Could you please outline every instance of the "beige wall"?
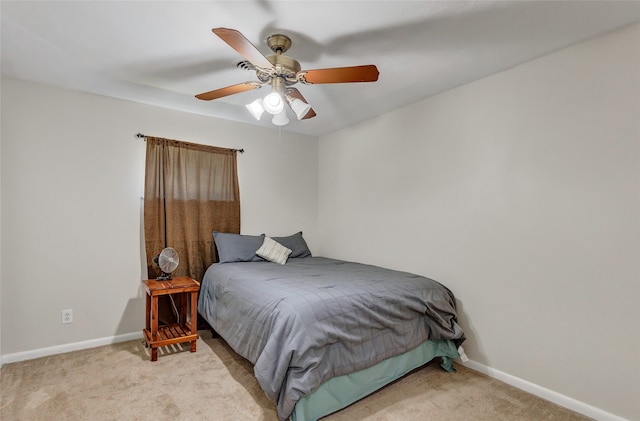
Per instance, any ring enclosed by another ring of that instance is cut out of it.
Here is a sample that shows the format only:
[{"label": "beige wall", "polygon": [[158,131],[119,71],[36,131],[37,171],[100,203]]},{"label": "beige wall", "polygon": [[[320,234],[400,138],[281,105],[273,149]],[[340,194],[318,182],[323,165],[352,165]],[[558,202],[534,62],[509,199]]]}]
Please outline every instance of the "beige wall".
[{"label": "beige wall", "polygon": [[564,50],[319,139],[319,254],[393,267],[429,276],[448,285],[458,297],[462,322],[469,338],[465,345],[469,357],[477,363],[612,413],[635,420],[640,412],[640,336],[638,328],[640,310],[640,26],[637,25]]},{"label": "beige wall", "polygon": [[[317,206],[317,139],[265,129],[98,96],[6,79],[2,83],[2,280],[1,309],[2,355],[140,332],[144,324],[144,299],[139,282],[144,276],[144,258],[141,252],[141,201],[144,178],[145,143],[134,136],[137,132],[225,147],[244,148],[246,152],[238,156],[243,233],[286,235],[303,230],[311,248],[314,244]],[[69,325],[61,325],[62,309],[73,309],[75,321]]]}]

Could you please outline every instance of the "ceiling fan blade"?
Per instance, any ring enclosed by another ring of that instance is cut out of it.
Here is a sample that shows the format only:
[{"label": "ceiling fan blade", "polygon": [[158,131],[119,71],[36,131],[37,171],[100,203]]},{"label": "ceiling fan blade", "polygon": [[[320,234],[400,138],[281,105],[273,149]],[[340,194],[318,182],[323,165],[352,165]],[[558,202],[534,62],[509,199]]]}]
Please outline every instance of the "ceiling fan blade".
[{"label": "ceiling fan blade", "polygon": [[248,40],[240,32],[236,30],[225,28],[213,28],[212,31],[242,56],[254,65],[258,67],[269,69],[273,67],[272,63]]},{"label": "ceiling fan blade", "polygon": [[344,83],[359,82],[373,82],[378,80],[379,72],[375,65],[358,66],[310,70],[302,71],[297,74],[298,81],[308,84]]},{"label": "ceiling fan blade", "polygon": [[[287,94],[288,95],[292,97],[300,100],[307,104],[309,104],[309,103],[296,88],[288,88],[286,92]],[[309,119],[315,117],[316,115],[315,111],[311,108],[310,108],[308,112],[301,118],[301,120],[305,119]]]},{"label": "ceiling fan blade", "polygon": [[262,84],[257,82],[245,82],[239,84],[233,85],[215,90],[203,93],[196,95],[196,98],[207,101],[231,95],[262,87]]}]

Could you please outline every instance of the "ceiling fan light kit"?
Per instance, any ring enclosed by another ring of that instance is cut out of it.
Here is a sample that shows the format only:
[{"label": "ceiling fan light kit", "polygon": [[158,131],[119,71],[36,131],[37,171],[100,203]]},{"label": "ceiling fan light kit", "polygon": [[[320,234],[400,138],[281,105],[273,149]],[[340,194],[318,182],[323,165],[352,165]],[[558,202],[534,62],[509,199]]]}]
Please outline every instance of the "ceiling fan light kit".
[{"label": "ceiling fan light kit", "polygon": [[300,120],[309,112],[311,108],[310,105],[296,98],[293,98],[287,94],[286,98],[289,105],[296,115],[297,119]]},{"label": "ceiling fan light kit", "polygon": [[263,102],[261,98],[257,99],[251,103],[246,105],[245,106],[254,117],[259,121],[261,117],[264,112],[264,108],[262,102]]},{"label": "ceiling fan light kit", "polygon": [[283,107],[281,112],[273,116],[272,123],[277,126],[281,126],[285,125],[289,123],[289,119],[287,116],[286,112]]},{"label": "ceiling fan light kit", "polygon": [[298,120],[313,118],[317,115],[308,102],[297,89],[290,87],[299,82],[309,85],[314,84],[368,82],[378,81],[379,72],[375,65],[370,65],[310,70],[301,70],[300,62],[283,54],[291,47],[291,40],[288,36],[281,34],[275,34],[267,37],[267,44],[274,54],[269,56],[265,56],[237,30],[225,28],[212,28],[213,32],[242,56],[245,60],[238,67],[255,70],[256,76],[260,82],[250,81],[196,95],[196,99],[211,100],[259,88],[265,85],[271,85],[273,90],[262,99],[258,99],[245,106],[258,121],[265,110],[274,116],[271,122],[277,126],[287,125],[289,121],[286,111],[285,102],[295,114]]},{"label": "ceiling fan light kit", "polygon": [[275,115],[280,113],[284,108],[284,102],[280,94],[274,91],[265,96],[262,102],[265,110],[269,113]]}]

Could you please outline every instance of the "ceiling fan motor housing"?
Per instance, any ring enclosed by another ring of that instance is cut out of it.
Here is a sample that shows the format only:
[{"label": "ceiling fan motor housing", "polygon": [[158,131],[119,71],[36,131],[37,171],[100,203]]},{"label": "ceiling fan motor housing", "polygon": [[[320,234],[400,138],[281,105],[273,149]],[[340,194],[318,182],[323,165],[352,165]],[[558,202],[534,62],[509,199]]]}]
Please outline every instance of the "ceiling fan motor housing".
[{"label": "ceiling fan motor housing", "polygon": [[272,67],[267,69],[260,68],[256,68],[256,73],[257,77],[261,82],[266,83],[274,78],[278,78],[284,80],[285,84],[290,85],[297,83],[297,74],[301,69],[300,63],[296,60],[290,57],[283,55],[291,46],[291,40],[288,36],[281,34],[275,34],[268,37],[267,42],[268,46],[275,54],[266,57],[268,61],[272,64]]},{"label": "ceiling fan motor housing", "polygon": [[283,79],[287,85],[291,85],[297,83],[297,75],[301,68],[300,63],[296,60],[290,57],[282,55],[271,55],[266,58],[273,64],[273,68],[266,71],[260,69],[256,69],[256,73],[259,80],[263,82],[268,82],[273,77],[278,77]]}]

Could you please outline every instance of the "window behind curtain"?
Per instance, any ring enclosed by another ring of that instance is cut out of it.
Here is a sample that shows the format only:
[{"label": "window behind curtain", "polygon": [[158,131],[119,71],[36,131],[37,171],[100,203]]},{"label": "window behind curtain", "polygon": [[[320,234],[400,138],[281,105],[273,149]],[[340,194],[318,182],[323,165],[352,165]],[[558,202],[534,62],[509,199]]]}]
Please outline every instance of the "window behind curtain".
[{"label": "window behind curtain", "polygon": [[195,144],[162,138],[147,137],[144,203],[144,228],[148,273],[150,279],[156,278],[161,272],[152,260],[164,247],[173,247],[179,253],[180,263],[171,276],[189,276],[201,282],[205,269],[216,260],[212,231],[240,233],[240,206],[236,154],[235,150]]}]

